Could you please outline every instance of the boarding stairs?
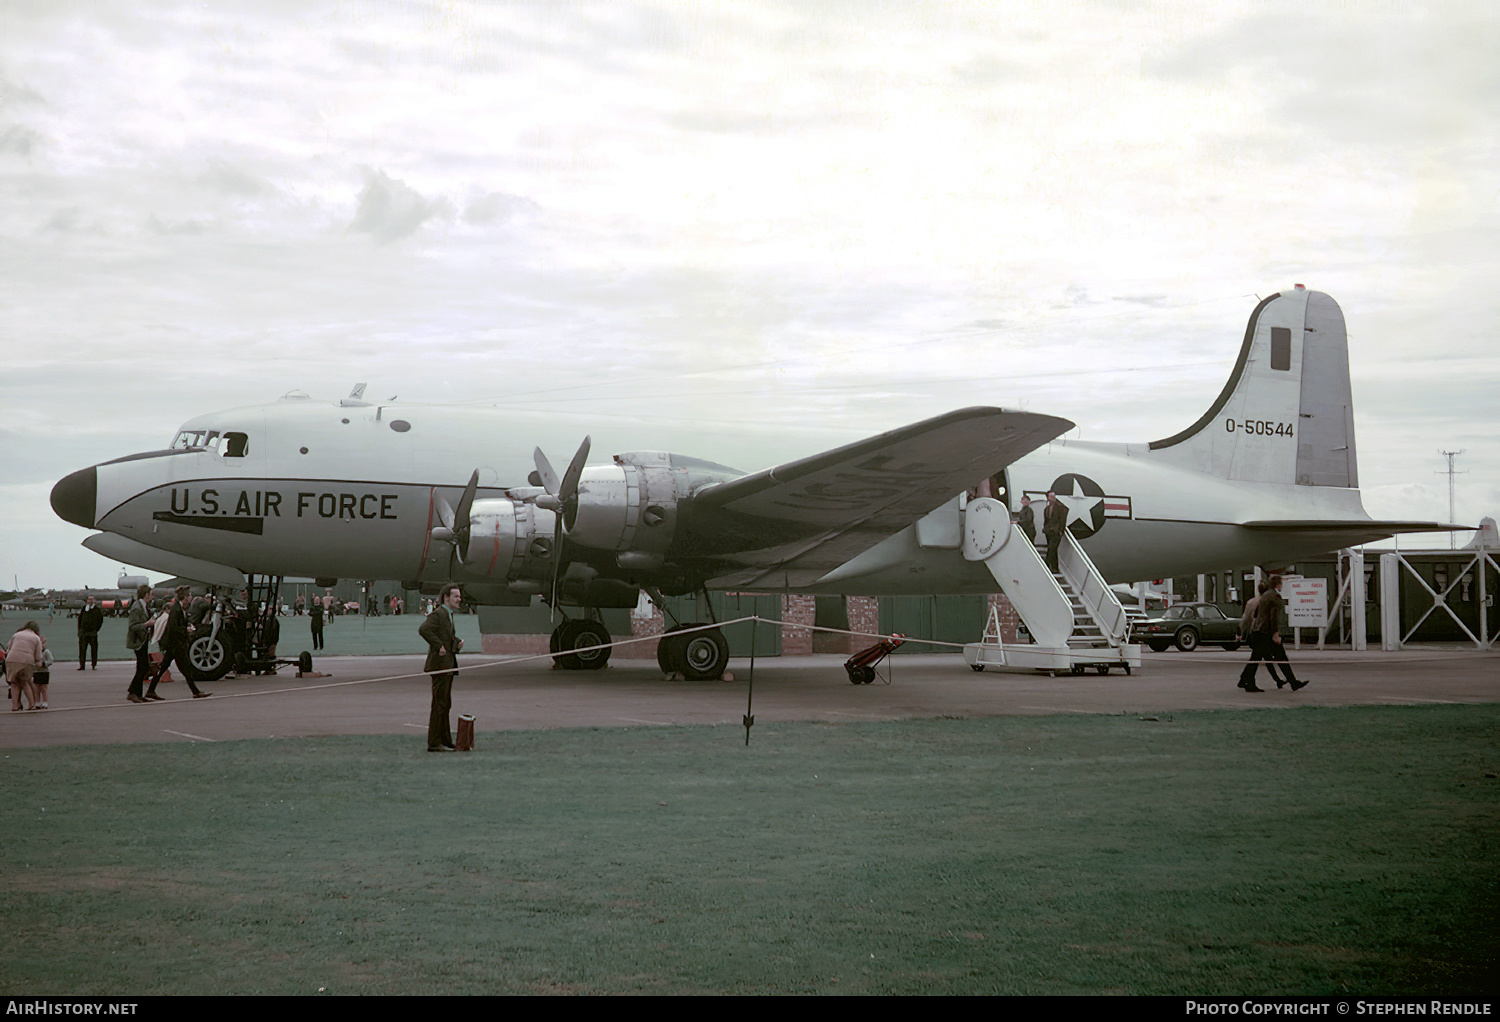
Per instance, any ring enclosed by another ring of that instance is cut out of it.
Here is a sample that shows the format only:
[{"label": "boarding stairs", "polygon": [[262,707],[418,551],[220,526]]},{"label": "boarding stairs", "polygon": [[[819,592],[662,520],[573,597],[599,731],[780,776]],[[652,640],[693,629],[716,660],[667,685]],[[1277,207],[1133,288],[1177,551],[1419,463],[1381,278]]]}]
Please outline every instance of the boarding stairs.
[{"label": "boarding stairs", "polygon": [[1140,665],[1140,647],[1129,642],[1130,621],[1126,611],[1079,543],[1065,531],[1058,549],[1058,571],[1050,571],[1041,553],[1017,530],[1012,529],[1006,505],[991,498],[976,498],[965,505],[962,550],[965,559],[983,562],[999,584],[1034,640],[1029,644],[999,642],[998,621],[993,613],[983,641],[965,646],[965,659],[975,671],[996,667],[1079,674],[1091,666],[1102,674],[1117,666],[1128,672]]}]

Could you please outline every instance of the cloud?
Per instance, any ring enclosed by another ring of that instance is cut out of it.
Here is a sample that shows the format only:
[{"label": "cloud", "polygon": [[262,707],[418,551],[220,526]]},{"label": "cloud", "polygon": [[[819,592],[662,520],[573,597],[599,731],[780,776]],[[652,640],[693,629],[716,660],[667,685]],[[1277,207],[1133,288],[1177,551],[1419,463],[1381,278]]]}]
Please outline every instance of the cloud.
[{"label": "cloud", "polygon": [[11,153],[21,156],[29,156],[38,145],[42,137],[38,132],[23,126],[14,125],[0,132],[0,153]]},{"label": "cloud", "polygon": [[216,193],[236,197],[256,197],[274,194],[275,190],[266,179],[219,158],[209,158],[207,167],[199,178],[199,183]]},{"label": "cloud", "polygon": [[402,181],[392,178],[383,171],[363,168],[366,183],[360,195],[358,208],[347,230],[371,234],[379,244],[387,244],[411,235],[430,219],[452,217],[452,205],[445,199],[428,200]]},{"label": "cloud", "polygon": [[519,215],[535,211],[540,208],[536,203],[523,197],[495,192],[486,192],[470,199],[463,210],[462,218],[467,224],[482,225],[506,222]]}]

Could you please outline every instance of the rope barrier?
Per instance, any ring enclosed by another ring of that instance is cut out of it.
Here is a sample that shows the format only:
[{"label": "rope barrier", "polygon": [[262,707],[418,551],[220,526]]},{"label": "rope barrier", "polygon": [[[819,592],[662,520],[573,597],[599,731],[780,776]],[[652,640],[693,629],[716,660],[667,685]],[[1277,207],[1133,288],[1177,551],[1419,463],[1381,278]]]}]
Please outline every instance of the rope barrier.
[{"label": "rope barrier", "polygon": [[[889,634],[790,622],[751,615],[726,621],[679,628],[669,634],[682,636],[743,623],[762,623],[787,629],[834,634],[879,641],[890,638]],[[553,660],[562,655],[592,652],[659,640],[667,633],[653,635],[635,636],[607,643],[575,648],[562,652],[523,654],[463,665],[455,670],[462,672],[524,664],[540,660]],[[227,693],[213,696],[217,700],[276,696],[429,677],[432,672],[419,671],[411,673],[251,692]],[[1456,650],[1440,655],[1406,656],[1399,659],[1402,664],[1500,657],[1500,651]],[[99,709],[122,709],[136,704],[111,702],[36,711],[50,714]],[[902,636],[903,645],[921,644],[961,651],[965,646],[974,644]],[[1170,658],[1175,662],[1227,664],[1222,657],[1177,653]],[[1342,663],[1369,663],[1368,655],[1352,656],[1317,656],[1318,665]],[[1271,665],[1284,663],[1280,660],[1234,661],[1235,665],[1242,667],[1249,663]],[[1319,650],[1294,650],[1299,654],[1310,652],[1325,653]]]}]

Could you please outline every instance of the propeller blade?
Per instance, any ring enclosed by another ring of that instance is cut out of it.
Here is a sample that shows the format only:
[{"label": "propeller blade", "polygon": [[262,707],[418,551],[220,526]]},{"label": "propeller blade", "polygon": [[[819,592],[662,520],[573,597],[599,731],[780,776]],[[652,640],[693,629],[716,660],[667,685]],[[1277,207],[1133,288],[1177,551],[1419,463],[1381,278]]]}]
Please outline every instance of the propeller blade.
[{"label": "propeller blade", "polygon": [[578,510],[578,486],[582,471],[591,446],[591,436],[586,435],[560,483],[558,495],[562,503],[564,525],[571,530],[576,522]]},{"label": "propeller blade", "polygon": [[541,484],[548,494],[555,496],[559,493],[559,478],[540,447],[535,447],[534,452],[534,462],[541,480]]},{"label": "propeller blade", "polygon": [[477,490],[479,472],[477,468],[472,474],[461,497],[455,517],[456,526],[455,531],[458,541],[458,555],[460,562],[466,561],[471,531],[470,524],[470,515]]},{"label": "propeller blade", "polygon": [[562,479],[556,494],[565,501],[576,499],[578,483],[591,446],[591,437],[586,435]]},{"label": "propeller blade", "polygon": [[444,498],[440,496],[436,498],[436,510],[442,526],[451,532],[453,530],[455,518],[453,509]]}]

